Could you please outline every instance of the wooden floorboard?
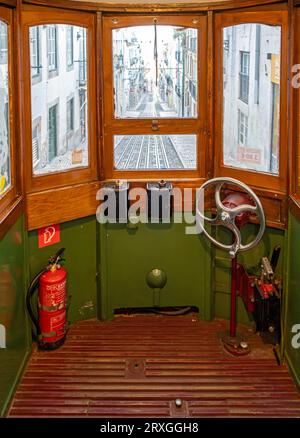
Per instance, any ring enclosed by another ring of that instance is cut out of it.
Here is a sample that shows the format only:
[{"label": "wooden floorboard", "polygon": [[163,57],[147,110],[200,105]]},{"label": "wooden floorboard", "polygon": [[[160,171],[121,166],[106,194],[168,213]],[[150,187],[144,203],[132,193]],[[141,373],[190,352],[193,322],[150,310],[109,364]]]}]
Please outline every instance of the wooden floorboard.
[{"label": "wooden floorboard", "polygon": [[[113,321],[103,322],[94,320],[79,322],[70,327],[65,345],[56,351],[50,352],[35,351],[32,355],[9,410],[9,417],[135,417],[300,417],[300,395],[285,365],[277,365],[271,346],[263,344],[260,336],[246,327],[240,327],[251,346],[251,354],[244,357],[233,357],[224,352],[220,340],[221,335],[226,332],[228,323],[222,320],[210,322],[199,321],[195,315],[179,317],[133,315],[127,316],[119,315]],[[177,408],[174,401],[179,397],[182,401],[182,407]]]}]

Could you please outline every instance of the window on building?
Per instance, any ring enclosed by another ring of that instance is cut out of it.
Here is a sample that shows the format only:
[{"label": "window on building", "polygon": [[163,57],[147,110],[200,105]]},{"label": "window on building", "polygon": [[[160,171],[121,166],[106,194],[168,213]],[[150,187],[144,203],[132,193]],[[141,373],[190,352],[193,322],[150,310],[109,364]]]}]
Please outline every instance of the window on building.
[{"label": "window on building", "polygon": [[[224,49],[223,53],[224,79],[223,92],[223,161],[225,165],[237,168],[268,173],[277,175],[279,171],[280,82],[281,62],[281,27],[262,24],[249,23],[223,28]],[[249,68],[252,61],[255,68]]]},{"label": "window on building", "polygon": [[0,22],[0,64],[7,64],[8,52],[8,37],[7,24],[1,21]]},{"label": "window on building", "polygon": [[[87,114],[88,108],[88,90],[87,73],[84,81],[81,75],[81,62],[85,62],[85,69],[87,69],[86,48],[86,28],[59,24],[42,26],[29,28],[30,36],[39,34],[41,44],[47,44],[48,51],[40,50],[40,64],[52,66],[51,68],[57,67],[59,58],[63,65],[67,65],[67,39],[72,27],[72,35],[78,35],[78,38],[74,38],[74,53],[78,54],[78,62],[74,63],[74,67],[71,71],[64,68],[57,69],[57,74],[50,79],[44,74],[39,82],[31,81],[31,106],[32,128],[32,162],[34,175],[40,175],[83,167],[87,167],[89,163],[88,150],[88,118]],[[36,44],[30,44],[31,63],[36,55]],[[39,120],[39,129],[35,125],[35,120]],[[75,98],[75,96],[82,96],[82,98]],[[60,45],[56,44],[59,38]]]},{"label": "window on building", "polygon": [[49,108],[48,119],[48,157],[50,162],[57,156],[58,148],[57,149],[58,143],[58,105],[56,104]]},{"label": "window on building", "polygon": [[73,26],[67,26],[67,68],[69,69],[73,67],[74,61],[74,48],[73,37]]},{"label": "window on building", "polygon": [[198,62],[198,53],[205,37],[199,28],[203,22],[201,17],[158,18],[156,23],[150,16],[139,25],[134,17],[121,18],[115,29],[111,19],[105,19],[105,37],[112,40],[112,58],[107,57],[107,68],[111,69],[112,81],[106,84],[106,104],[109,99],[109,92],[113,95],[114,101],[113,108],[106,110],[105,117],[110,127],[111,145],[113,152],[110,173],[140,171],[177,171],[198,173],[199,153],[199,101],[199,73],[203,71]]},{"label": "window on building", "polygon": [[248,104],[249,96],[249,72],[250,56],[250,52],[240,51],[240,88],[239,97],[244,103]]},{"label": "window on building", "polygon": [[86,84],[87,80],[87,54],[86,33],[86,29],[82,28],[78,31],[77,36],[79,43],[79,61],[78,59],[79,67],[79,83],[83,86]]},{"label": "window on building", "polygon": [[48,65],[48,71],[51,72],[56,71],[58,68],[58,26],[56,25],[48,25],[46,26],[47,30],[47,43]]},{"label": "window on building", "polygon": [[239,144],[243,146],[247,146],[248,136],[248,118],[244,113],[239,110],[238,113],[238,132]]},{"label": "window on building", "polygon": [[34,168],[38,165],[40,157],[40,126],[38,122],[34,121],[33,125],[32,134],[32,150],[33,164]]},{"label": "window on building", "polygon": [[80,103],[79,108],[80,106],[80,131],[81,141],[83,141],[86,139],[87,131],[87,105],[86,94],[85,90],[80,90],[79,95],[79,99]]},{"label": "window on building", "polygon": [[0,199],[7,191],[11,185],[11,161],[10,138],[9,115],[9,108],[10,104],[9,99],[9,76],[8,53],[8,25],[0,20]]},{"label": "window on building", "polygon": [[68,133],[73,131],[74,129],[74,98],[70,98],[67,102],[67,131]]},{"label": "window on building", "polygon": [[40,56],[40,37],[39,28],[40,27],[36,26],[30,29],[30,48],[31,72],[32,78],[34,78],[40,75],[41,71]]}]

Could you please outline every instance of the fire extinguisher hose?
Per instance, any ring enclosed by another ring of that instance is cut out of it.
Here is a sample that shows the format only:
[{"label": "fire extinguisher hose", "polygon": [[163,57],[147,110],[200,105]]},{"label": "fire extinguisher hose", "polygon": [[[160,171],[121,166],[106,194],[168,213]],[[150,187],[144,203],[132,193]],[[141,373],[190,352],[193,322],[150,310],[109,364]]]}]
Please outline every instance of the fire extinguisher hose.
[{"label": "fire extinguisher hose", "polygon": [[38,338],[40,334],[40,330],[38,321],[32,309],[31,300],[38,286],[40,277],[46,272],[49,270],[45,268],[44,268],[34,277],[29,286],[26,297],[26,305],[29,316],[36,329],[36,338]]}]

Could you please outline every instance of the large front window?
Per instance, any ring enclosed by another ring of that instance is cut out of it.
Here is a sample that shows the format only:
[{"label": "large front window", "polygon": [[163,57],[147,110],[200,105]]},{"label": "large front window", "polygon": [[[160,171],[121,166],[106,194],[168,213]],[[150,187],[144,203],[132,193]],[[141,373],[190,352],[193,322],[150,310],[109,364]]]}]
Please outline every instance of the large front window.
[{"label": "large front window", "polygon": [[[105,18],[106,29],[104,35],[111,47],[111,59],[107,58],[104,66],[108,79],[105,83],[106,103],[104,107],[106,120],[106,128],[110,135],[107,139],[107,148],[111,147],[113,153],[109,173],[131,171],[139,171],[139,173],[147,171],[171,171],[194,172],[195,176],[199,169],[200,124],[204,121],[204,114],[200,114],[200,95],[199,91],[200,75],[205,68],[204,64],[199,65],[199,52],[204,46],[204,34],[201,27],[202,17],[164,17],[160,18],[142,17],[140,25],[138,17],[120,18],[120,26],[115,19]],[[113,108],[108,104],[113,95]]]},{"label": "large front window", "polygon": [[197,30],[174,26],[136,26],[127,28],[113,29],[114,90],[115,108],[115,118],[180,118],[197,117]]}]

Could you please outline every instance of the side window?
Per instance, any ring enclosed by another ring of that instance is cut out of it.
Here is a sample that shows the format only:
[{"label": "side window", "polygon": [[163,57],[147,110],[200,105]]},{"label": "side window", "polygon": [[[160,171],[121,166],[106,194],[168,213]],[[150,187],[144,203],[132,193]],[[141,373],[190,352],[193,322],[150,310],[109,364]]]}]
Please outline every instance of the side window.
[{"label": "side window", "polygon": [[0,198],[6,193],[11,186],[11,160],[10,137],[9,114],[10,109],[9,94],[9,73],[8,56],[9,58],[8,50],[9,44],[8,40],[9,38],[8,25],[4,22],[0,20]]},{"label": "side window", "polygon": [[278,175],[279,169],[280,105],[281,40],[281,27],[254,23],[247,23],[224,28],[223,33],[223,94],[223,161],[225,166]]},{"label": "side window", "polygon": [[[30,27],[29,31],[30,41],[31,81],[32,150],[33,170],[33,175],[42,175],[70,170],[88,166],[89,161],[88,150],[88,92],[87,69],[87,46],[86,28],[75,26],[56,24]],[[36,80],[37,75],[40,79]]]}]

